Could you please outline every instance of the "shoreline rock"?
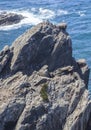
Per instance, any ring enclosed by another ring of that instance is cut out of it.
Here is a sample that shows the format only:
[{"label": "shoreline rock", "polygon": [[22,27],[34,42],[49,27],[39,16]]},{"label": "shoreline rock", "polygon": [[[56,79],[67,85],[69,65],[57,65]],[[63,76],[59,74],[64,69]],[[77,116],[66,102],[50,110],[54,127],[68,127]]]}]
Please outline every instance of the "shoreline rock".
[{"label": "shoreline rock", "polygon": [[2,12],[1,14],[0,12],[0,26],[5,26],[19,23],[23,18],[24,20],[24,17],[22,15],[13,13]]},{"label": "shoreline rock", "polygon": [[91,129],[91,124],[90,126],[91,118],[91,102],[89,99],[89,92],[87,89],[89,74],[89,69],[84,59],[77,61],[72,57],[72,44],[71,39],[69,35],[66,31],[66,24],[61,24],[61,29],[59,25],[54,25],[48,22],[43,22],[34,27],[27,31],[25,33],[15,40],[11,47],[6,46],[0,53],[0,130],[59,130],[86,130]]}]

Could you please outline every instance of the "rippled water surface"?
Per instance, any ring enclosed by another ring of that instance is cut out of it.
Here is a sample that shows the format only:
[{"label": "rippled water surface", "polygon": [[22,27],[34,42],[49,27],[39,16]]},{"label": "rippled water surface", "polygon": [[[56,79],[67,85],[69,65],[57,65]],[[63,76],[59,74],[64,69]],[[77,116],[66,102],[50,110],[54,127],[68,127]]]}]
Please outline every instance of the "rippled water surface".
[{"label": "rippled water surface", "polygon": [[[26,19],[23,20],[18,24],[12,26],[8,26],[0,27],[0,50],[7,44],[9,45],[21,34],[30,27],[35,25],[42,21],[47,20],[49,20],[55,24],[65,21],[67,24],[68,22],[68,31],[70,34],[72,38],[73,44],[73,54],[76,59],[83,58],[85,58],[86,59],[88,64],[90,67],[91,68],[91,26],[91,0],[78,0],[80,1],[74,0],[65,0],[67,1],[61,0],[19,0],[0,0],[0,13],[2,13],[2,11],[13,12],[26,16]],[[89,85],[89,90],[90,88],[90,83]],[[91,80],[91,75],[90,78]]]}]

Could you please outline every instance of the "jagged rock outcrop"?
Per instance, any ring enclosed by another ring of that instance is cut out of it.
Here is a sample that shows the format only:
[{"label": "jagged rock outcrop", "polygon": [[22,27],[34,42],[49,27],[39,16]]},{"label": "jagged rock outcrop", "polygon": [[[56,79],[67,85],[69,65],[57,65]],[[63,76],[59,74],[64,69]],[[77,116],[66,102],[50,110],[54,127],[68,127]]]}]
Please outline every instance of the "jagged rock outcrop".
[{"label": "jagged rock outcrop", "polygon": [[[26,69],[27,67],[29,72],[29,68],[32,68],[33,70],[40,69],[43,65],[47,64],[48,65],[50,70],[56,69],[58,67],[64,66],[72,64],[72,53],[71,40],[67,32],[63,30],[63,31],[58,27],[51,24],[52,23],[45,24],[47,23],[42,23],[35,27],[34,27],[26,32],[15,41],[12,46],[13,50],[13,56],[11,64],[11,70],[15,72],[18,70],[28,70]],[[64,58],[65,57],[67,58]]]},{"label": "jagged rock outcrop", "polygon": [[87,89],[89,74],[89,69],[84,59],[77,61],[72,57],[72,46],[71,39],[69,35],[66,31],[67,25],[64,23],[58,25],[54,25],[48,22],[43,22],[34,27],[26,32],[21,36],[13,43],[11,47],[6,46],[0,53],[0,130],[59,130],[87,130],[91,129],[91,124],[90,126],[91,118],[91,102],[89,99],[89,93]]},{"label": "jagged rock outcrop", "polygon": [[15,24],[19,23],[23,18],[24,20],[24,17],[22,15],[13,13],[1,12],[0,15],[0,26],[3,26]]}]

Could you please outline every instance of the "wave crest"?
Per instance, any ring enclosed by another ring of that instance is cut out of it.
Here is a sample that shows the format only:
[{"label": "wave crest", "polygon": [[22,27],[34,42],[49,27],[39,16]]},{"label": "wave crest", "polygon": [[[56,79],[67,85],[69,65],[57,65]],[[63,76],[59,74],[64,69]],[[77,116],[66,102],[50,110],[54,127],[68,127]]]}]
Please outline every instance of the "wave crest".
[{"label": "wave crest", "polygon": [[[0,26],[0,30],[8,30],[17,29],[23,26],[28,25],[35,25],[43,21],[44,20],[52,20],[57,16],[63,15],[67,15],[68,13],[68,12],[64,10],[60,10],[54,11],[50,9],[38,8],[40,9],[33,8],[30,10],[25,10],[27,11],[21,10],[10,10],[12,11],[4,10],[6,11],[5,12],[10,13],[15,13],[23,16],[26,17],[17,24],[10,25],[6,26]],[[0,13],[3,13],[4,11],[1,11],[0,9]]]}]

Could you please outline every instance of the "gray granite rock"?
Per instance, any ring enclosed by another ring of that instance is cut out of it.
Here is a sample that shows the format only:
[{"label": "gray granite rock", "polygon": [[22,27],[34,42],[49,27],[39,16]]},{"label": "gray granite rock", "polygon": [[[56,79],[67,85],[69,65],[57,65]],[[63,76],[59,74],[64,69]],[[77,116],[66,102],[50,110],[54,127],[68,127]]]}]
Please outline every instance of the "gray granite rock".
[{"label": "gray granite rock", "polygon": [[14,53],[11,64],[11,69],[14,73],[15,72],[18,70],[27,70],[28,68],[28,73],[30,68],[30,72],[33,70],[37,70],[41,68],[41,67],[46,64],[47,66],[48,64],[49,70],[53,70],[57,68],[62,66],[71,65],[72,63],[72,49],[71,40],[67,32],[65,31],[64,31],[57,26],[54,25],[48,22],[44,22],[39,24],[26,32],[15,41],[12,46],[14,50],[13,51],[13,55]]},{"label": "gray granite rock", "polygon": [[4,67],[7,65],[9,60],[11,56],[11,52],[9,46],[5,46],[4,48],[0,53],[0,74],[2,72]]},{"label": "gray granite rock", "polygon": [[5,47],[0,53],[0,130],[59,130],[90,130],[91,128],[90,121],[91,123],[91,102],[89,99],[89,92],[87,88],[89,73],[89,68],[84,60],[75,61],[72,56],[72,46],[70,37],[66,31],[66,25],[62,24],[57,26],[52,24],[48,22],[46,22],[39,24],[26,32],[15,41],[11,47]]}]

